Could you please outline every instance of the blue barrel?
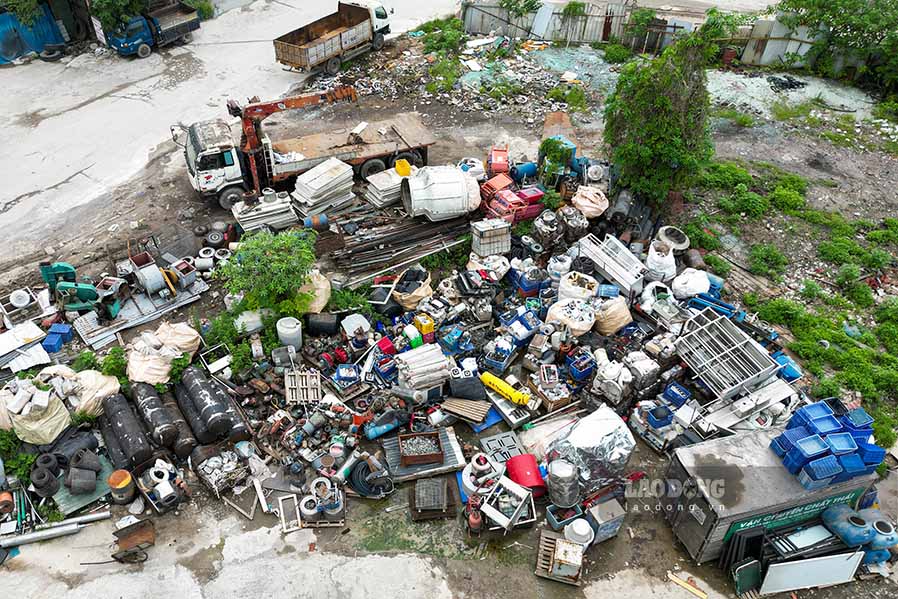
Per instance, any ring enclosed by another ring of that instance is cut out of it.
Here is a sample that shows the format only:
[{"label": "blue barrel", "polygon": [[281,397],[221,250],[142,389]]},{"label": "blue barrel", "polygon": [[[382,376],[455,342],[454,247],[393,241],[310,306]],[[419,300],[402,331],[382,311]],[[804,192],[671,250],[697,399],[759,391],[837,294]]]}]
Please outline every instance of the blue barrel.
[{"label": "blue barrel", "polygon": [[537,164],[533,162],[526,162],[524,163],[518,163],[511,167],[510,172],[512,178],[516,183],[520,183],[525,178],[532,178],[537,176],[538,170]]},{"label": "blue barrel", "polygon": [[870,522],[875,534],[867,546],[873,550],[886,549],[898,545],[898,532],[891,520],[884,515],[880,510],[873,508],[858,511],[860,517]]},{"label": "blue barrel", "polygon": [[826,528],[838,536],[848,547],[857,547],[868,544],[876,535],[871,523],[846,504],[839,504],[831,506],[822,512],[821,517]]}]

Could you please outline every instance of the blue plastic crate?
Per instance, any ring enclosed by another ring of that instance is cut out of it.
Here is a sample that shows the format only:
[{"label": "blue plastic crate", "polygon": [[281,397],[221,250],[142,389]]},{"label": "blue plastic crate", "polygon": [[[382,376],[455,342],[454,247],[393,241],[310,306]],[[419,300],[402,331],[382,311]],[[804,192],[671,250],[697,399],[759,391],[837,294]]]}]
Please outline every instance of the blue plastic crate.
[{"label": "blue plastic crate", "polygon": [[836,456],[829,455],[824,457],[812,460],[803,467],[802,471],[815,480],[831,479],[841,473],[842,469]]},{"label": "blue plastic crate", "polygon": [[64,343],[67,343],[71,341],[73,337],[73,329],[71,325],[62,323],[57,323],[52,325],[51,325],[48,332],[51,334],[59,334],[62,338]]},{"label": "blue plastic crate", "polygon": [[862,442],[863,443],[858,443],[858,454],[868,466],[877,466],[883,462],[887,450],[875,444]]},{"label": "blue plastic crate", "polygon": [[668,384],[663,393],[663,398],[673,405],[678,408],[685,404],[690,399],[692,395],[690,391],[675,381]]},{"label": "blue plastic crate", "polygon": [[867,468],[860,456],[855,453],[849,453],[851,454],[841,455],[837,458],[840,466],[842,467],[842,472],[834,477],[833,483],[838,483],[846,481],[857,476],[865,474]]},{"label": "blue plastic crate", "polygon": [[647,419],[648,423],[652,428],[659,429],[671,424],[673,418],[673,414],[670,409],[665,406],[659,406],[647,412]]},{"label": "blue plastic crate", "polygon": [[793,449],[789,451],[788,456],[795,458],[803,458],[806,462],[817,457],[821,457],[827,453],[829,448],[824,439],[818,435],[811,435],[795,442]]},{"label": "blue plastic crate", "polygon": [[62,335],[51,333],[44,338],[41,344],[44,350],[48,353],[55,353],[61,350],[63,343]]},{"label": "blue plastic crate", "polygon": [[790,455],[791,451],[783,457],[783,465],[791,474],[796,475],[799,473],[808,460],[799,455],[797,457]]},{"label": "blue plastic crate", "polygon": [[858,506],[858,510],[865,509],[873,506],[877,502],[878,498],[878,491],[875,486],[873,486],[866,491],[859,501]]},{"label": "blue plastic crate", "polygon": [[598,297],[603,298],[617,298],[620,294],[620,289],[616,285],[608,284],[600,284],[598,291]]},{"label": "blue plastic crate", "polygon": [[824,488],[832,483],[834,477],[823,479],[815,479],[809,475],[806,468],[801,470],[798,476],[798,480],[806,490],[812,491]]},{"label": "blue plastic crate", "polygon": [[770,447],[778,457],[784,457],[787,451],[780,442],[779,438],[775,438],[771,440]]},{"label": "blue plastic crate", "polygon": [[849,411],[847,414],[842,417],[844,425],[846,420],[852,424],[850,425],[857,429],[870,428],[874,421],[874,418],[867,413],[862,407],[858,407]]},{"label": "blue plastic crate", "polygon": [[833,412],[829,405],[822,401],[819,401],[800,408],[796,414],[800,415],[808,421],[826,416],[832,416]]},{"label": "blue plastic crate", "polygon": [[830,451],[835,455],[843,455],[852,453],[857,450],[857,445],[851,434],[847,433],[834,433],[826,436],[826,441],[830,448]]},{"label": "blue plastic crate", "polygon": [[799,426],[799,427],[788,429],[778,438],[782,446],[786,452],[790,451],[794,446],[796,442],[804,438],[811,436],[812,434],[805,426]]},{"label": "blue plastic crate", "polygon": [[814,418],[810,420],[807,427],[810,431],[819,435],[824,436],[842,431],[842,427],[838,420],[834,416],[830,415],[818,418]]}]

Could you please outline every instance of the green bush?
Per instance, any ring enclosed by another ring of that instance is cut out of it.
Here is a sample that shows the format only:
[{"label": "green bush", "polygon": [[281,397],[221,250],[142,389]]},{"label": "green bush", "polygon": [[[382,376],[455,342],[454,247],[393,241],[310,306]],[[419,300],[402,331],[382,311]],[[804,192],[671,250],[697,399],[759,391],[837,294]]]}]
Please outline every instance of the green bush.
[{"label": "green bush", "polygon": [[766,197],[750,191],[746,185],[739,183],[731,196],[725,198],[721,198],[718,202],[718,206],[725,212],[732,214],[742,213],[752,218],[758,218],[766,214],[770,208],[770,202]]},{"label": "green bush", "polygon": [[183,0],[187,5],[196,9],[201,20],[208,20],[214,17],[214,13],[215,11],[214,6],[211,0]]},{"label": "green bush", "polygon": [[724,278],[728,276],[732,270],[732,266],[729,262],[722,258],[712,254],[704,255],[704,261],[714,274]]},{"label": "green bush", "polygon": [[685,225],[683,228],[684,233],[689,237],[691,246],[694,247],[711,251],[721,248],[721,243],[717,235],[713,230],[709,229],[706,217],[700,217],[695,220]]},{"label": "green bush", "polygon": [[833,239],[821,242],[818,246],[818,256],[827,261],[837,265],[841,265],[854,262],[858,258],[865,254],[865,250],[855,241],[846,237],[834,237]]},{"label": "green bush", "polygon": [[880,103],[875,106],[872,111],[874,116],[877,118],[887,120],[898,123],[898,97],[892,96],[891,98]]},{"label": "green bush", "polygon": [[868,268],[875,270],[880,270],[890,265],[893,260],[892,254],[886,251],[876,248],[865,252],[861,259],[862,264]]},{"label": "green bush", "polygon": [[874,333],[879,341],[886,350],[890,353],[898,355],[898,324],[889,322],[879,325],[874,329]]},{"label": "green bush", "polygon": [[455,55],[460,52],[466,39],[464,31],[464,23],[457,18],[431,20],[420,27],[425,33],[423,40],[425,53],[443,53],[449,55]]},{"label": "green bush", "polygon": [[99,362],[94,352],[87,350],[83,350],[72,363],[72,369],[78,372],[86,370],[99,370]]},{"label": "green bush", "polygon": [[890,323],[898,325],[898,298],[892,297],[885,301],[876,309],[875,316],[876,321],[881,324]]},{"label": "green bush", "polygon": [[776,277],[782,274],[785,270],[788,263],[788,259],[773,244],[756,244],[751,248],[749,256],[749,269],[752,273],[769,277]]},{"label": "green bush", "polygon": [[547,95],[547,99],[567,104],[568,111],[573,112],[588,112],[588,102],[586,94],[580,86],[570,85],[559,85],[550,90]]},{"label": "green bush", "polygon": [[717,161],[704,165],[698,177],[697,183],[701,188],[728,190],[734,189],[739,185],[751,186],[752,182],[752,176],[746,169],[735,163],[724,161]]},{"label": "green bush", "polygon": [[425,87],[429,93],[448,92],[452,90],[461,74],[461,63],[456,59],[441,59],[433,64],[429,69],[429,74],[432,79]]},{"label": "green bush", "polygon": [[789,189],[798,193],[802,196],[806,195],[809,184],[807,180],[800,175],[785,170],[772,163],[760,161],[753,162],[753,166],[759,171],[758,185],[762,191],[769,193],[779,187]]},{"label": "green bush", "polygon": [[802,298],[809,301],[813,301],[822,297],[824,293],[822,287],[816,282],[812,280],[805,280],[803,283],[803,287],[800,293]]},{"label": "green bush", "polygon": [[632,58],[633,54],[629,48],[620,44],[612,43],[603,47],[604,60],[609,63],[617,64],[626,62]]},{"label": "green bush", "polygon": [[868,308],[874,305],[874,298],[872,290],[868,285],[862,282],[857,282],[850,286],[845,293],[847,298],[859,307],[862,308]]},{"label": "green bush", "polygon": [[870,414],[874,417],[873,429],[875,441],[881,446],[888,449],[892,447],[898,439],[895,429],[898,424],[898,418],[895,417],[894,408],[890,410],[884,406],[880,406]]},{"label": "green bush", "polygon": [[803,196],[795,190],[785,187],[777,187],[771,193],[769,198],[773,205],[780,210],[785,212],[797,210],[805,207],[805,200]]},{"label": "green bush", "polygon": [[831,378],[821,378],[812,388],[811,395],[817,399],[823,399],[831,397],[839,397],[841,394],[841,387],[835,379]]},{"label": "green bush", "polygon": [[835,280],[837,286],[843,289],[849,289],[857,282],[861,275],[860,269],[856,264],[852,264],[843,264],[838,271]]}]

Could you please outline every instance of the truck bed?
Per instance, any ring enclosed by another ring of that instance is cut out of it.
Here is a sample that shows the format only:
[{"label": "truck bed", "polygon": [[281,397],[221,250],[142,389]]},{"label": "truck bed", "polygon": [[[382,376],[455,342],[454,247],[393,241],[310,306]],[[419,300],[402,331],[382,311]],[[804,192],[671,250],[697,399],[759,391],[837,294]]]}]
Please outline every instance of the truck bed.
[{"label": "truck bed", "polygon": [[159,45],[165,45],[180,39],[191,32],[200,28],[200,21],[197,10],[182,2],[178,2],[169,6],[147,13],[159,26],[158,38]]},{"label": "truck bed", "polygon": [[346,50],[371,40],[372,35],[369,12],[360,7],[339,3],[337,12],[282,35],[274,40],[275,57],[278,62],[294,68],[306,69],[314,67],[325,62],[332,57],[338,56]]},{"label": "truck bed", "polygon": [[296,138],[275,141],[271,144],[274,151],[282,155],[293,153],[301,155],[302,159],[289,162],[275,163],[273,168],[276,176],[281,177],[291,176],[309,169],[332,156],[351,164],[359,164],[371,157],[389,154],[413,148],[428,147],[437,141],[420,120],[418,113],[401,113],[392,118],[384,121],[369,123],[361,135],[361,143],[352,143],[349,137],[352,128],[340,129]]}]

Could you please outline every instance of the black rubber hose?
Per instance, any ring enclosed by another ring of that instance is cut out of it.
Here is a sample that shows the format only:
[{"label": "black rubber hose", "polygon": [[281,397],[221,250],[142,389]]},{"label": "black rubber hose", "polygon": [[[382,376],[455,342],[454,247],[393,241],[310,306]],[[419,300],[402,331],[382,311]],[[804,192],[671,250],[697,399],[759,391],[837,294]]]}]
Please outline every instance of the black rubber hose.
[{"label": "black rubber hose", "polygon": [[366,461],[361,460],[353,466],[347,481],[350,485],[358,494],[368,498],[382,498],[391,493],[394,489],[394,485],[391,479],[387,478],[383,484],[373,484],[365,479],[372,473],[370,467]]}]

